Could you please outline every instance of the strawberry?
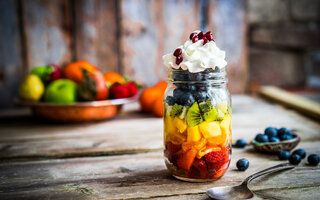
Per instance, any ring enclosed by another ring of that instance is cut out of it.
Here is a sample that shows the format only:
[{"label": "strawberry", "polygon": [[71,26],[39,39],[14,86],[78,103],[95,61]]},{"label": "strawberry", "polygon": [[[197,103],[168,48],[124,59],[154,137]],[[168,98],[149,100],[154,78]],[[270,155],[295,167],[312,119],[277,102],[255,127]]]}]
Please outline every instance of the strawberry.
[{"label": "strawberry", "polygon": [[167,142],[165,146],[164,154],[166,158],[167,157],[170,162],[174,163],[177,156],[174,154],[177,152],[181,149],[181,145],[177,145],[170,142]]},{"label": "strawberry", "polygon": [[119,99],[128,97],[129,91],[127,87],[118,83],[114,83],[110,89],[111,98],[114,99]]},{"label": "strawberry", "polygon": [[130,81],[128,82],[127,82],[125,86],[127,87],[129,92],[128,97],[132,97],[136,95],[138,92],[138,88],[136,84],[134,82]]},{"label": "strawberry", "polygon": [[209,170],[210,174],[213,172],[217,171],[222,167],[225,162],[225,157],[223,151],[218,151],[214,152],[211,152],[205,155],[205,160]]},{"label": "strawberry", "polygon": [[192,178],[206,178],[208,174],[207,167],[207,166],[204,160],[195,160],[190,170],[189,171],[189,177]]}]

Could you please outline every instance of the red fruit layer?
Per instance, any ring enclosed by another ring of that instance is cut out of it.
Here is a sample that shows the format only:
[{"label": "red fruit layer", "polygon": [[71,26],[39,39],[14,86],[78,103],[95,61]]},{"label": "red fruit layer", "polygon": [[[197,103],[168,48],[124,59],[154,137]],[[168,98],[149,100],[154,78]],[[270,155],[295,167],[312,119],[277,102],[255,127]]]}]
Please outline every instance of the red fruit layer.
[{"label": "red fruit layer", "polygon": [[207,178],[208,173],[207,168],[207,166],[204,160],[195,160],[188,174],[189,178]]},{"label": "red fruit layer", "polygon": [[175,163],[176,159],[178,156],[175,154],[181,149],[181,145],[177,145],[170,142],[167,142],[165,146],[164,154],[168,159],[171,163]]},{"label": "red fruit layer", "polygon": [[[174,172],[179,176],[177,173],[181,173],[181,170],[186,172],[180,175],[185,178],[186,173],[188,178],[201,179],[207,179],[218,178],[222,176],[226,171],[228,167],[230,161],[229,156],[230,149],[224,148],[218,152],[212,152],[207,154],[200,159],[195,159],[194,156],[195,156],[194,152],[190,152],[190,150],[186,152],[182,150],[180,145],[176,145],[170,142],[166,143],[166,148],[163,154],[168,158],[169,162],[176,166],[180,172]],[[174,168],[170,170],[175,170]]]}]

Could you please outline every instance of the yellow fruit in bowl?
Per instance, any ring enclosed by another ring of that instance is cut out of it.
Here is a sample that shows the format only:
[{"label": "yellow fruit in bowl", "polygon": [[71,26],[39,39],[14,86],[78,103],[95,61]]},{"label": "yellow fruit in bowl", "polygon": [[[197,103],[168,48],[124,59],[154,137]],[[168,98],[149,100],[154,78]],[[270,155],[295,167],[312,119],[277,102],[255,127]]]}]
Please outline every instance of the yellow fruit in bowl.
[{"label": "yellow fruit in bowl", "polygon": [[24,80],[22,82],[19,89],[19,97],[24,100],[29,101],[39,101],[41,98],[44,92],[45,87],[41,80],[37,75],[31,74],[27,76],[26,76]]},{"label": "yellow fruit in bowl", "polygon": [[202,122],[199,126],[200,130],[202,134],[205,138],[220,136],[221,134],[221,130],[218,122],[212,121],[214,122]]}]

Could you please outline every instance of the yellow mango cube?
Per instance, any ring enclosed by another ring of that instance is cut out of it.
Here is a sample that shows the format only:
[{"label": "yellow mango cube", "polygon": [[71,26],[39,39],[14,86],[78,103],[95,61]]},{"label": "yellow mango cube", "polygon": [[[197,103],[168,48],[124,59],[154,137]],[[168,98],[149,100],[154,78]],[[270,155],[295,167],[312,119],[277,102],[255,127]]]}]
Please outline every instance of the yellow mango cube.
[{"label": "yellow mango cube", "polygon": [[187,141],[190,142],[196,142],[200,140],[201,138],[202,137],[198,126],[193,126],[195,127],[188,127],[187,130]]},{"label": "yellow mango cube", "polygon": [[212,121],[214,122],[204,122],[199,125],[200,130],[202,134],[205,138],[220,136],[221,134],[221,130],[218,122]]},{"label": "yellow mango cube", "polygon": [[183,120],[177,117],[175,117],[173,121],[173,123],[177,129],[178,129],[180,133],[183,133],[187,128],[187,122],[186,124],[185,120]]},{"label": "yellow mango cube", "polygon": [[229,135],[231,122],[231,117],[228,115],[226,115],[224,119],[220,122],[220,126],[221,130],[223,133],[224,134]]}]

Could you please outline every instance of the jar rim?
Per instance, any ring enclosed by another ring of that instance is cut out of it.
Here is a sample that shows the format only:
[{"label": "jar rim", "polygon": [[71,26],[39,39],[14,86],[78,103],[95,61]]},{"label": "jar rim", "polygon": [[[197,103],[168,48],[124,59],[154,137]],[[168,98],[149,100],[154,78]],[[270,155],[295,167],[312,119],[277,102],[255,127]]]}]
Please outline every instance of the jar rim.
[{"label": "jar rim", "polygon": [[[225,84],[229,81],[228,80],[226,76],[227,74],[225,68],[217,68],[214,70],[210,68],[200,72],[193,73],[188,71],[189,70],[184,70],[180,68],[178,69],[170,68],[168,72],[168,83],[182,83],[195,84],[200,83],[221,84]],[[175,76],[180,76],[179,78],[175,78]]]}]

